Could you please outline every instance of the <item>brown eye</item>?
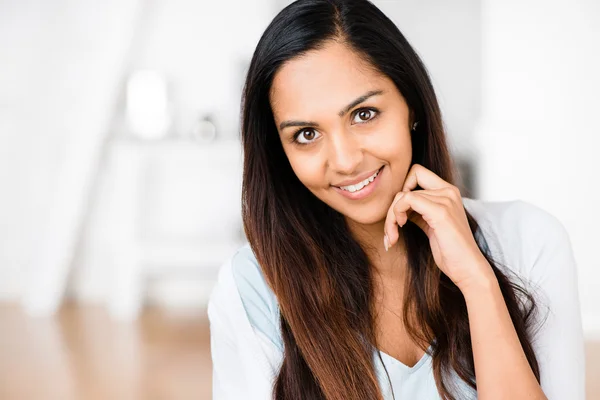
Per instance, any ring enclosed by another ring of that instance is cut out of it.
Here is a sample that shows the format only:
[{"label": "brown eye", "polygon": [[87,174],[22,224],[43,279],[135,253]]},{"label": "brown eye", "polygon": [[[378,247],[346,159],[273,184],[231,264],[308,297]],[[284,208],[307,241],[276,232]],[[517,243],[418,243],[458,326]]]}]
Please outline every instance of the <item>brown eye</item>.
[{"label": "brown eye", "polygon": [[368,120],[371,113],[371,111],[369,110],[363,110],[358,113],[360,120]]},{"label": "brown eye", "polygon": [[294,136],[294,142],[301,145],[306,145],[312,143],[312,142],[317,136],[316,137],[316,132],[313,128],[310,128],[306,129],[302,129],[298,131],[297,132]]},{"label": "brown eye", "polygon": [[[376,118],[379,111],[373,108],[363,108],[358,110],[355,114],[355,118],[354,122],[356,122],[360,124],[369,122]],[[358,121],[356,118],[357,116],[359,119]]]},{"label": "brown eye", "polygon": [[309,140],[313,139],[314,133],[314,131],[310,130],[306,130],[304,131],[303,132],[303,138],[307,140]]}]

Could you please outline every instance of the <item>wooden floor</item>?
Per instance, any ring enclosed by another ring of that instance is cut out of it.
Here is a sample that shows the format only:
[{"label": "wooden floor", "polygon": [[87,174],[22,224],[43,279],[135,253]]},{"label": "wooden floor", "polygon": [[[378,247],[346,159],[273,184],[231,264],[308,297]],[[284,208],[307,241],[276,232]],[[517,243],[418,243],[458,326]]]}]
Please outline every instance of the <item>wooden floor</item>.
[{"label": "wooden floor", "polygon": [[[63,307],[57,318],[29,319],[16,305],[0,305],[0,400],[66,400],[75,399],[148,400],[211,399],[211,367],[208,322],[203,312],[178,316],[147,308],[137,323],[118,323],[111,320],[103,308],[94,306],[77,306],[70,304]],[[600,381],[590,378],[600,376],[600,343],[587,343],[588,399],[600,399]]]}]

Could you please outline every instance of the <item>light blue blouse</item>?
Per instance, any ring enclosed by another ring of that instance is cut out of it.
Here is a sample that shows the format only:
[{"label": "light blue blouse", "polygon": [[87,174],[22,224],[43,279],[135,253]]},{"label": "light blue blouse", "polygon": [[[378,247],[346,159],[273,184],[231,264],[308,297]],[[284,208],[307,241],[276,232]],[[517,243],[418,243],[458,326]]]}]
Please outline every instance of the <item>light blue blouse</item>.
[{"label": "light blue blouse", "polygon": [[[279,310],[276,297],[266,282],[248,242],[235,254],[232,263],[233,275],[249,320],[254,329],[258,330],[266,336],[282,353],[284,349],[279,322]],[[384,352],[380,350],[381,358],[389,375],[394,394],[402,393],[405,397],[408,393],[418,394],[418,399],[438,399],[439,395],[434,380],[431,365],[430,346],[425,354],[414,366],[410,367]],[[462,399],[476,399],[476,393],[462,381],[457,380],[456,384],[463,395]],[[487,241],[478,229],[474,235],[479,245],[487,252],[489,248]],[[378,367],[378,374],[386,373],[380,367],[378,356],[374,353],[375,362]]]},{"label": "light blue blouse", "polygon": [[[526,283],[526,287],[533,289],[543,319],[536,321],[537,332],[532,343],[540,368],[541,386],[549,400],[560,399],[585,400],[585,353],[578,291],[577,268],[568,232],[556,217],[537,206],[521,200],[490,202],[463,198],[463,203],[480,225],[475,237],[482,250],[491,255],[505,273],[514,273]],[[213,362],[213,399],[226,400],[243,398],[267,400],[278,362],[282,360],[284,348],[279,323],[279,307],[276,297],[267,284],[251,247],[246,242],[222,266],[208,305],[211,335],[211,355]],[[426,354],[411,368],[382,351],[374,350],[373,358],[377,375],[385,400],[401,399],[440,400],[434,379],[430,354]],[[476,393],[454,373],[448,382],[460,400],[476,399]]]}]

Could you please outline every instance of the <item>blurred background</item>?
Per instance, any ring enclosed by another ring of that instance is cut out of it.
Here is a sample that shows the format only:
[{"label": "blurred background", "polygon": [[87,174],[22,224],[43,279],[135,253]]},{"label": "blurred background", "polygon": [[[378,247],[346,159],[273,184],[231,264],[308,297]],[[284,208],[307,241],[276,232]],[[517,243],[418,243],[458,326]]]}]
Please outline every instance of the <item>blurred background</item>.
[{"label": "blurred background", "polygon": [[[206,304],[220,264],[245,242],[240,213],[241,151],[239,140],[239,106],[244,77],[256,43],[270,21],[290,0],[106,0],[0,0],[0,399],[210,399],[211,363]],[[586,341],[588,399],[600,399],[600,263],[598,253],[600,146],[600,3],[596,0],[373,0],[393,20],[422,57],[432,77],[447,126],[451,149],[461,171],[461,188],[467,196],[494,201],[521,199],[534,203],[558,217],[569,231],[578,266],[582,318]]]}]

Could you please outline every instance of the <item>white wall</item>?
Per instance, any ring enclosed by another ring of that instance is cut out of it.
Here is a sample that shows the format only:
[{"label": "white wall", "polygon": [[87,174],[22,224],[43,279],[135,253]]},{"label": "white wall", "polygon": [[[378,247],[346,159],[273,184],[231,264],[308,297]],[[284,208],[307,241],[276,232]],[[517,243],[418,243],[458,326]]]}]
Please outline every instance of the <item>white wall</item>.
[{"label": "white wall", "polygon": [[146,2],[144,36],[138,47],[132,68],[152,68],[163,72],[173,85],[173,99],[179,112],[177,124],[180,131],[187,131],[197,114],[203,112],[213,112],[217,117],[219,134],[226,137],[238,137],[239,104],[244,74],[258,40],[274,14],[274,8],[270,1],[250,1],[238,0],[216,1],[180,0],[156,1]]},{"label": "white wall", "polygon": [[99,132],[103,133],[111,113],[114,100],[114,73],[122,68],[123,56],[120,52],[129,42],[129,34],[135,22],[137,1],[112,0],[103,2],[64,0],[49,2],[40,0],[0,1],[0,267],[0,298],[15,299],[22,291],[25,275],[29,272],[35,255],[39,248],[40,233],[49,219],[50,203],[57,186],[60,172],[73,143],[82,143]]},{"label": "white wall", "polygon": [[[128,70],[149,69],[160,71],[169,82],[173,106],[176,112],[172,133],[179,135],[187,134],[196,118],[202,113],[212,113],[216,118],[217,136],[222,139],[239,138],[239,108],[244,73],[249,63],[253,49],[274,13],[271,3],[236,0],[225,2],[186,0],[150,1],[145,3],[141,24],[138,28],[140,39],[135,45]],[[104,247],[104,238],[109,237],[111,227],[104,216],[112,210],[102,203],[107,197],[108,186],[103,186],[93,204],[90,219],[79,256],[78,269],[74,277],[72,289],[79,298],[95,301],[104,300],[110,287],[106,266],[111,261],[111,256]],[[151,302],[174,305],[194,302],[200,297],[198,293],[206,293],[206,286],[202,280],[180,273],[163,280],[146,280]],[[183,219],[174,216],[175,210],[162,210],[171,216],[170,222],[163,225],[160,230],[173,233],[171,240],[177,240],[177,235],[187,238],[188,243],[203,229],[199,225],[192,229],[191,224],[198,216],[190,215]],[[173,175],[169,186],[187,187],[189,198],[197,198],[197,181],[190,181],[191,170],[186,174]],[[140,221],[157,221],[157,214],[141,210]],[[199,216],[212,203],[208,201],[197,205]],[[177,167],[157,159],[157,165],[163,162],[163,167],[172,169]],[[195,160],[189,167],[199,168],[202,160]],[[200,180],[207,171],[198,171],[195,178]],[[166,208],[175,204],[172,200],[163,204]],[[163,186],[161,190],[168,191],[169,187]]]},{"label": "white wall", "polygon": [[591,0],[517,1],[484,0],[483,4],[483,80],[482,117],[476,135],[480,151],[480,194],[483,199],[504,200],[520,198],[538,205],[557,216],[569,231],[579,269],[580,293],[585,331],[590,335],[600,335],[600,260],[598,256],[597,227],[600,223],[600,211],[598,207],[600,162],[598,151],[600,144],[600,123],[598,119],[600,82],[600,3]]},{"label": "white wall", "polygon": [[[50,219],[51,201],[56,193],[62,168],[67,164],[74,144],[89,136],[109,136],[122,82],[128,72],[140,68],[151,68],[163,72],[170,81],[174,103],[178,110],[175,129],[186,132],[200,112],[213,112],[217,118],[216,123],[221,137],[237,137],[242,77],[256,43],[274,11],[272,3],[235,0],[224,2],[188,0],[158,1],[114,0],[105,2],[66,0],[48,2],[36,0],[0,2],[0,221],[0,299],[13,300],[20,296],[43,240],[43,228]],[[106,267],[100,264],[107,255],[99,254],[96,262],[77,266],[74,289],[83,297],[96,299],[107,291]],[[104,198],[99,187],[90,203],[92,214],[87,217],[76,261],[85,260],[94,229],[102,231],[100,226],[90,226],[90,222],[97,221],[103,216],[95,201]]]}]

